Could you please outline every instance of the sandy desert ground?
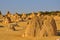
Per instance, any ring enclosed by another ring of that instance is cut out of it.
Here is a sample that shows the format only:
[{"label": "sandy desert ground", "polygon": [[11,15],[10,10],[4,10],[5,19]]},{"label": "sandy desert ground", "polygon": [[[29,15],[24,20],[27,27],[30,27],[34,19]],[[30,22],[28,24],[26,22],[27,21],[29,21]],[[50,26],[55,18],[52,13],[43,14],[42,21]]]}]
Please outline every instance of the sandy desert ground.
[{"label": "sandy desert ground", "polygon": [[60,36],[56,36],[43,38],[40,39],[40,38],[29,37],[25,38],[26,37],[20,37],[19,33],[20,35],[20,32],[8,31],[10,32],[6,31],[0,31],[0,40],[60,40]]}]

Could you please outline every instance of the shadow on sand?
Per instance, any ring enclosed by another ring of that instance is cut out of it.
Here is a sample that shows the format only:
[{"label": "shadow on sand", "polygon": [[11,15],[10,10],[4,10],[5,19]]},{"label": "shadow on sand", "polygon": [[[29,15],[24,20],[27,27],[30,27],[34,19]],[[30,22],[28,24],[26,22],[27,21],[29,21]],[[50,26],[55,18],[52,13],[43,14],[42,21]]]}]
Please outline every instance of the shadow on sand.
[{"label": "shadow on sand", "polygon": [[57,36],[60,36],[60,30],[57,30]]}]

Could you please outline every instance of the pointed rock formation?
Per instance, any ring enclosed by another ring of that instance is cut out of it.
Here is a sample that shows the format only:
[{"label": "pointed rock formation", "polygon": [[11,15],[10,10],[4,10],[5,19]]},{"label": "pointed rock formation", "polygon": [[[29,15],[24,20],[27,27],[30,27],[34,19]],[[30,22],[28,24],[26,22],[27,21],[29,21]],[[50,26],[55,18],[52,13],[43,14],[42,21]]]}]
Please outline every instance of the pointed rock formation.
[{"label": "pointed rock formation", "polygon": [[29,20],[27,26],[26,30],[25,31],[25,36],[27,37],[31,37],[29,36],[33,37],[36,37],[40,31],[41,29],[42,22],[41,19],[40,21],[38,17],[33,14],[32,15],[31,17],[33,18]]},{"label": "pointed rock formation", "polygon": [[18,13],[15,13],[13,16],[14,22],[18,22],[20,18],[20,17]]},{"label": "pointed rock formation", "polygon": [[41,14],[40,12],[37,12],[37,15],[38,17],[42,15]]},{"label": "pointed rock formation", "polygon": [[22,18],[26,18],[26,14],[24,12],[22,15]]},{"label": "pointed rock formation", "polygon": [[32,18],[36,16],[33,11],[32,14],[31,13],[30,18]]},{"label": "pointed rock formation", "polygon": [[48,16],[45,16],[45,18],[42,26],[42,30],[40,32],[40,38],[43,37],[55,36],[57,32],[57,29],[55,21],[52,17]]},{"label": "pointed rock formation", "polygon": [[36,16],[33,11],[32,14],[30,14],[27,18],[27,20],[30,20],[35,18]]},{"label": "pointed rock formation", "polygon": [[22,21],[26,21],[27,15],[24,13],[23,12],[21,19],[22,17]]},{"label": "pointed rock formation", "polygon": [[11,17],[11,13],[8,11],[6,15],[7,17]]},{"label": "pointed rock formation", "polygon": [[0,18],[3,18],[3,16],[0,10]]},{"label": "pointed rock formation", "polygon": [[0,15],[2,15],[1,11],[0,10]]}]

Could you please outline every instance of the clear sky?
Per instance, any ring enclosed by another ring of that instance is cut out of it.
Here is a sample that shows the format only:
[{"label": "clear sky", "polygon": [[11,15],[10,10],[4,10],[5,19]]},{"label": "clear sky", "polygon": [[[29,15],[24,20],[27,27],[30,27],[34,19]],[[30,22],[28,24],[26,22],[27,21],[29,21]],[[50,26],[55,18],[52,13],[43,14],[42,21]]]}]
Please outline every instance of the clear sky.
[{"label": "clear sky", "polygon": [[18,12],[19,13],[24,13],[22,12],[28,13],[34,11],[34,12],[41,11],[55,11],[59,10],[60,12],[60,0],[0,0],[0,10],[1,10],[3,14],[7,12],[8,11],[10,11],[12,13]]}]

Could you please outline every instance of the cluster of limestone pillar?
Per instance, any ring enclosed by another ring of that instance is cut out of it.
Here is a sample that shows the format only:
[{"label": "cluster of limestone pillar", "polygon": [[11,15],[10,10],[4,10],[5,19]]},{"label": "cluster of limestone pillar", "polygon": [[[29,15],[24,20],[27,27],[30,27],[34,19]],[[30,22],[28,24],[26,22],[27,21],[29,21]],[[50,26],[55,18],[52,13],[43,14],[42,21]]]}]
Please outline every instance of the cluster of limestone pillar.
[{"label": "cluster of limestone pillar", "polygon": [[22,21],[27,20],[28,25],[27,23],[26,28],[26,29],[23,35],[25,37],[42,37],[55,36],[57,32],[57,29],[55,21],[53,17],[46,15],[44,16],[40,14],[42,13],[38,12],[36,16],[34,13],[35,12],[31,12],[33,13],[27,16],[25,16],[27,15],[23,13],[22,16],[19,16],[17,13],[13,15],[9,12],[4,16],[3,17],[0,13],[0,19],[3,19],[3,23],[8,24],[10,22],[19,22],[20,20],[24,20]]},{"label": "cluster of limestone pillar", "polygon": [[36,16],[34,13],[33,11],[31,15],[29,15],[28,20],[29,18],[31,19],[27,22],[30,24],[28,24],[26,29],[25,32],[24,37],[41,37],[39,38],[43,37],[56,36],[57,34],[57,29],[55,21],[53,17],[51,16],[45,15],[44,17],[42,14],[42,17],[38,11],[38,14]]}]

